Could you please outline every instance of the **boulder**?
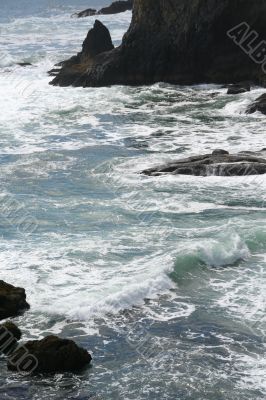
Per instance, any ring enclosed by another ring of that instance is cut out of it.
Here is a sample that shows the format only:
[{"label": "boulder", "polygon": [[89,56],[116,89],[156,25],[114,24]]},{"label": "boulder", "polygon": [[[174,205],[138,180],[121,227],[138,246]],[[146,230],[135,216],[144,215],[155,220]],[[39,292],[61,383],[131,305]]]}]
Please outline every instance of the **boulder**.
[{"label": "boulder", "polygon": [[80,12],[76,13],[73,14],[72,17],[82,18],[90,16],[93,16],[97,14],[97,10],[95,9],[89,8]]},{"label": "boulder", "polygon": [[110,6],[102,8],[98,13],[101,14],[115,14],[123,12],[130,10],[132,10],[133,6],[133,0],[120,0],[122,1],[117,1],[113,2]]},{"label": "boulder", "polygon": [[[50,335],[41,340],[28,341],[17,349],[8,360],[8,369],[14,371],[19,371],[24,370],[24,372],[45,373],[74,372],[78,371],[89,365],[92,359],[90,354],[84,349],[78,346],[74,341],[66,339],[62,339],[56,336]],[[25,353],[29,355],[37,361],[33,371],[32,365],[23,365],[23,361],[17,361],[22,360]]]},{"label": "boulder", "polygon": [[0,353],[7,355],[14,352],[19,344],[17,343],[21,338],[22,334],[20,329],[13,323],[10,321],[8,321],[0,325]]},{"label": "boulder", "polygon": [[246,112],[248,114],[252,114],[256,112],[261,112],[261,113],[266,115],[266,93],[256,99],[254,103],[251,104],[248,108]]},{"label": "boulder", "polygon": [[97,55],[91,63],[84,68],[73,57],[67,68],[63,68],[51,83],[55,85],[104,86],[117,84],[128,85],[143,85],[164,82],[175,84],[191,84],[206,83],[229,84],[233,82],[249,81],[262,85],[266,85],[266,76],[260,63],[254,62],[251,56],[247,54],[235,40],[236,35],[246,38],[249,34],[243,31],[229,35],[233,28],[241,24],[257,32],[261,41],[266,37],[266,4],[265,0],[134,0],[132,21],[128,31],[124,36],[121,46],[106,53]]},{"label": "boulder", "polygon": [[133,4],[133,0],[118,0],[120,1],[115,1],[109,6],[101,8],[99,11],[90,8],[80,12],[72,15],[74,17],[81,18],[91,16],[93,16],[97,14],[102,14],[106,15],[111,14],[115,14],[123,12],[130,10],[132,10]]},{"label": "boulder", "polygon": [[216,150],[211,154],[190,157],[185,159],[181,159],[176,161],[172,161],[163,165],[145,170],[142,173],[149,176],[158,176],[168,174],[179,175],[211,176],[209,175],[224,176],[237,176],[266,174],[266,158],[262,158],[262,153],[260,154],[248,152],[242,152],[231,156],[227,151],[221,150]]},{"label": "boulder", "polygon": [[23,311],[29,308],[29,305],[26,300],[26,296],[24,288],[15,287],[1,280],[0,283],[0,320],[14,316],[19,315]]},{"label": "boulder", "polygon": [[237,84],[233,84],[228,86],[228,89],[227,94],[230,95],[234,95],[241,94],[247,92],[249,92],[251,90],[251,86],[250,83],[239,83]]}]

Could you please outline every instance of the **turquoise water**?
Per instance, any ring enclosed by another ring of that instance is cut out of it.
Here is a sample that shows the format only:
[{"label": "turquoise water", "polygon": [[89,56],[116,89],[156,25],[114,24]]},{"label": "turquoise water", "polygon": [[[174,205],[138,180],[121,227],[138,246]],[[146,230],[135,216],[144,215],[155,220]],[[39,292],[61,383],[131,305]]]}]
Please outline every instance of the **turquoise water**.
[{"label": "turquoise water", "polygon": [[[179,87],[162,84],[139,88],[118,87],[93,89],[51,87],[46,73],[55,63],[76,53],[94,19],[70,19],[72,13],[90,6],[85,1],[51,2],[14,1],[7,3],[2,0],[0,74],[0,179],[1,183],[0,208],[0,278],[25,288],[31,305],[30,311],[15,320],[22,329],[24,339],[39,338],[50,333],[73,339],[93,353],[92,367],[79,375],[63,374],[30,378],[12,374],[6,371],[5,360],[1,358],[0,399],[105,399],[256,400],[265,398],[265,335],[266,331],[265,312],[266,283],[265,175],[256,177],[200,177],[174,176],[149,178],[140,174],[141,170],[165,161],[224,148],[230,151],[259,150],[265,147],[264,117],[259,115],[247,116],[243,113],[248,103],[264,91],[259,88],[241,96],[227,97],[226,90],[215,86]],[[100,18],[110,29],[115,44],[119,44],[132,15],[128,12]],[[33,67],[20,68],[16,62],[33,62]]]}]

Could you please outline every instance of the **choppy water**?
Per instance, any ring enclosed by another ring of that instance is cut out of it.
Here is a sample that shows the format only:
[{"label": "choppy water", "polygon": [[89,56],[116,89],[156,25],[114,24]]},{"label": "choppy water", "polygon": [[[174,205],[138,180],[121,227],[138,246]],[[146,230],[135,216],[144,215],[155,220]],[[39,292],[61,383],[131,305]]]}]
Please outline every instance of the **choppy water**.
[{"label": "choppy water", "polygon": [[[119,87],[92,89],[50,87],[47,72],[55,63],[76,53],[94,19],[69,19],[72,12],[91,6],[84,1],[53,2],[1,1],[0,36],[0,180],[1,184],[0,211],[0,278],[26,288],[31,310],[15,320],[23,330],[24,338],[39,338],[51,333],[73,338],[93,353],[93,367],[77,376],[69,374],[30,378],[7,373],[4,358],[0,359],[0,399],[80,399],[252,400],[265,399],[266,385],[265,336],[266,332],[265,309],[266,284],[265,175],[257,177],[190,177],[174,176],[149,178],[138,174],[142,169],[172,159],[211,151],[218,147],[232,152],[265,148],[265,118],[259,115],[248,116],[243,113],[247,104],[264,91],[258,88],[249,93],[232,97],[226,96],[225,90],[215,86],[182,87],[160,84],[149,87]],[[130,12],[100,19],[110,28],[115,44],[119,44],[131,18]],[[17,67],[16,62],[32,62],[34,66],[25,68]]]}]

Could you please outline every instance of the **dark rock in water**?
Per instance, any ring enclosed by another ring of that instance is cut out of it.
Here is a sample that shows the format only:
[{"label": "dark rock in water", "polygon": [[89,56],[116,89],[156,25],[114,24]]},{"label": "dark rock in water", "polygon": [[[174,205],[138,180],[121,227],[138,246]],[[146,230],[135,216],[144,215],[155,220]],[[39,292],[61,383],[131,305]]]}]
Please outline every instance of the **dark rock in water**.
[{"label": "dark rock in water", "polygon": [[29,304],[26,301],[26,296],[24,288],[15,287],[9,284],[8,284],[1,280],[0,283],[0,320],[3,319],[18,315],[24,310],[29,308]]},{"label": "dark rock in water", "polygon": [[28,66],[32,66],[32,64],[28,62],[20,62],[16,64],[19,66],[24,67]]},{"label": "dark rock in water", "polygon": [[[8,360],[8,369],[15,371],[18,371],[18,364],[13,360],[19,359],[27,351],[32,356],[36,358],[38,362],[33,372],[36,373],[48,373],[67,372],[65,371],[74,372],[80,370],[89,365],[92,359],[90,354],[84,349],[76,345],[74,341],[53,336],[48,336],[43,339],[26,342],[23,346],[19,347],[12,356],[12,361]],[[32,371],[27,369],[26,365],[23,370],[30,372]],[[32,366],[28,367],[32,369]]]},{"label": "dark rock in water", "polygon": [[89,31],[85,40],[83,44],[81,56],[82,61],[85,62],[89,59],[93,58],[99,54],[112,50],[114,48],[110,34],[108,29],[98,20],[96,20],[93,28]]},{"label": "dark rock in water", "polygon": [[115,14],[123,12],[130,10],[132,10],[133,6],[133,0],[119,0],[121,1],[116,1],[111,4],[110,6],[102,8],[98,13],[101,14]]},{"label": "dark rock in water", "polygon": [[82,18],[84,17],[93,16],[97,14],[97,10],[95,9],[90,8],[88,9],[87,9],[83,11],[73,14],[72,17]]},{"label": "dark rock in water", "polygon": [[251,86],[250,83],[241,83],[237,84],[233,84],[228,86],[228,89],[227,94],[232,95],[243,94],[241,93],[249,92],[251,90]]},{"label": "dark rock in water", "polygon": [[82,18],[83,17],[93,16],[97,14],[104,14],[106,15],[111,14],[115,14],[123,12],[130,10],[132,10],[133,4],[133,0],[120,0],[112,3],[110,6],[102,8],[98,11],[90,8],[85,10],[78,13],[73,14],[72,17]]},{"label": "dark rock in water", "polygon": [[10,321],[8,321],[0,325],[0,353],[7,355],[14,352],[17,348],[18,344],[17,342],[21,339],[22,334],[20,329],[13,323]]},{"label": "dark rock in water", "polygon": [[221,84],[226,83],[250,81],[256,84],[266,85],[266,76],[260,64],[253,61],[235,42],[238,37],[243,38],[248,29],[229,35],[228,32],[245,21],[254,31],[258,32],[262,39],[266,37],[266,0],[260,0],[134,0],[132,21],[128,31],[124,36],[121,46],[103,54],[98,54],[90,64],[85,66],[80,62],[80,58],[72,58],[67,67],[63,67],[60,73],[52,80],[53,85],[103,86],[115,84],[134,85],[152,84],[156,82],[163,82],[179,84],[216,83]]},{"label": "dark rock in water", "polygon": [[[70,60],[64,61],[62,64],[62,68],[59,73],[60,76],[62,69],[64,71],[64,85],[62,81],[62,86],[66,86],[71,85],[76,86],[80,86],[81,82],[86,78],[86,72],[94,62],[98,55],[102,55],[103,57],[109,52],[114,49],[111,37],[108,29],[98,20],[96,20],[92,29],[89,31],[85,40],[83,43],[82,50],[77,56],[73,56]],[[52,73],[56,74],[55,68]]]},{"label": "dark rock in water", "polygon": [[258,111],[266,115],[266,93],[265,93],[255,100],[255,102],[251,104],[248,108],[246,112],[247,114],[251,114],[256,112]]},{"label": "dark rock in water", "polygon": [[251,155],[245,152],[234,155],[230,155],[229,153],[223,150],[217,150],[210,154],[191,157],[167,163],[167,164],[146,170],[141,173],[151,176],[157,176],[165,174],[182,175],[208,176],[212,175],[223,176],[240,176],[249,175],[266,174],[266,159],[259,156]]}]

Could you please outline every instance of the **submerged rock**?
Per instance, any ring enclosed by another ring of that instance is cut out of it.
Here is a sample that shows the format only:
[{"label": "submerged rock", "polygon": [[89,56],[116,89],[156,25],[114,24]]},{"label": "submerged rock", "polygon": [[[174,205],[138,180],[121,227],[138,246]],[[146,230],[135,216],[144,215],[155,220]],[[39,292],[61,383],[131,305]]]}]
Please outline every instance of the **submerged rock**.
[{"label": "submerged rock", "polygon": [[149,176],[158,176],[166,174],[181,175],[210,176],[210,175],[223,176],[240,176],[249,175],[266,174],[266,158],[260,157],[260,154],[248,152],[244,152],[233,155],[230,155],[226,150],[215,150],[212,154],[190,157],[188,158],[170,162],[163,165],[145,170],[142,173]]},{"label": "submerged rock", "polygon": [[27,303],[26,298],[25,290],[23,288],[15,287],[1,280],[0,283],[0,320],[14,316],[18,315],[23,311],[29,308],[29,304]]},{"label": "submerged rock", "polygon": [[[41,340],[28,341],[24,345],[19,347],[8,361],[8,370],[18,371],[22,368],[25,372],[44,373],[73,372],[80,370],[89,365],[92,359],[90,354],[84,349],[78,346],[74,341],[66,339],[62,339],[56,336],[48,336]],[[23,366],[21,362],[19,364],[15,361],[21,359],[25,353],[25,352],[37,361],[34,370],[32,370],[32,365],[29,365],[28,370],[26,365]]]},{"label": "submerged rock", "polygon": [[128,31],[124,36],[121,46],[106,53],[99,53],[90,64],[86,64],[85,58],[81,59],[73,57],[69,62],[67,68],[63,67],[59,74],[52,81],[53,85],[103,86],[115,84],[137,85],[150,84],[161,81],[175,84],[224,83],[251,81],[257,84],[266,85],[266,76],[262,69],[261,64],[254,62],[236,42],[238,38],[247,38],[249,31],[244,31],[231,33],[229,38],[228,32],[245,21],[245,27],[249,26],[263,38],[266,37],[266,2],[262,0],[173,0],[134,0],[132,21]]},{"label": "submerged rock", "polygon": [[255,100],[255,102],[251,104],[248,108],[246,112],[247,114],[251,114],[257,112],[257,111],[262,113],[266,115],[266,93],[265,93]]}]

